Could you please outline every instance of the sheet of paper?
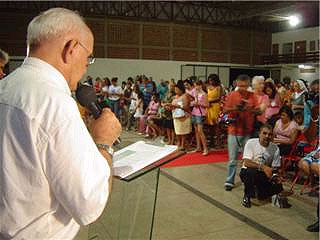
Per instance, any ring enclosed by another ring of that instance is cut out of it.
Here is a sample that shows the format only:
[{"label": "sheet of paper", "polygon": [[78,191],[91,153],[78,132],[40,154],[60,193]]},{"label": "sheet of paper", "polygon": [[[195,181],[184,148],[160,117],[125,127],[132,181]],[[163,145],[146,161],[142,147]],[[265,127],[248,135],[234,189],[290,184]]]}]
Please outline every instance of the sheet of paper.
[{"label": "sheet of paper", "polygon": [[115,153],[113,159],[113,169],[114,175],[119,177],[124,178],[155,162],[172,153],[177,150],[177,146],[171,145],[163,145],[159,146],[150,144],[143,141],[139,141],[132,144],[116,152]]}]

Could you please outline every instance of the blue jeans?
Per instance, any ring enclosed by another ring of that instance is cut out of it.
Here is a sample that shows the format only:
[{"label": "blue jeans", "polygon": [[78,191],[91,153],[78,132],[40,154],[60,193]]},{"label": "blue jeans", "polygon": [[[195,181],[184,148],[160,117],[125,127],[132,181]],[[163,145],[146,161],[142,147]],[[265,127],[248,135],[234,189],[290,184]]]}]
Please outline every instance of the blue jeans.
[{"label": "blue jeans", "polygon": [[120,119],[120,108],[119,110],[120,104],[120,100],[114,101],[115,100],[110,100],[110,105],[111,111],[115,114],[118,119]]},{"label": "blue jeans", "polygon": [[[249,138],[251,136],[236,136],[228,134],[228,153],[229,157],[228,168],[228,173],[225,185],[234,186],[234,181],[236,173],[237,167],[237,160],[240,148],[243,149],[245,144]],[[240,143],[240,147],[239,145]]]}]

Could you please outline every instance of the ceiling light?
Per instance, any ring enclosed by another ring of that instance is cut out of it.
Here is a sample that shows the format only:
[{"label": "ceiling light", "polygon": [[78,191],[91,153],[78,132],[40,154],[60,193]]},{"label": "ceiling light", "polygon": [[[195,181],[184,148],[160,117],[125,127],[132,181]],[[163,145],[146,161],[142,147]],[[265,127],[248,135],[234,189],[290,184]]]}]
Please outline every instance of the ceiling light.
[{"label": "ceiling light", "polygon": [[291,26],[295,26],[299,24],[300,23],[300,19],[296,16],[289,16],[288,19],[289,23]]}]

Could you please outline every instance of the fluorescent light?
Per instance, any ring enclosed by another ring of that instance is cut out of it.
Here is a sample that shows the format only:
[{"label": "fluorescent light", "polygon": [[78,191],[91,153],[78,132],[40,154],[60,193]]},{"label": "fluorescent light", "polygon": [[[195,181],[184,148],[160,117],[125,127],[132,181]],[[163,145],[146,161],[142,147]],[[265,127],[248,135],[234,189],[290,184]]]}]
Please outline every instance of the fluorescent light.
[{"label": "fluorescent light", "polygon": [[305,65],[301,64],[302,65],[298,65],[299,70],[300,69],[304,69],[305,67]]},{"label": "fluorescent light", "polygon": [[289,23],[291,26],[295,26],[299,24],[300,23],[300,19],[296,16],[290,16],[288,17]]}]

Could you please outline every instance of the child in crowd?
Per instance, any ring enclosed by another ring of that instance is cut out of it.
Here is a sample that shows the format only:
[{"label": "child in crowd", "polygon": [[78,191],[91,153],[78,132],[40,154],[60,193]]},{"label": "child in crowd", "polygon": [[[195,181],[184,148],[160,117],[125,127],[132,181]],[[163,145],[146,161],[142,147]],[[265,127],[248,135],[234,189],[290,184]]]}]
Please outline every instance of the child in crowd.
[{"label": "child in crowd", "polygon": [[135,117],[137,125],[136,127],[138,130],[139,135],[142,135],[145,129],[144,125],[144,121],[140,119],[143,119],[143,104],[144,100],[143,98],[143,94],[139,91],[137,95],[137,100],[138,98],[136,108],[134,115],[134,119]]}]

